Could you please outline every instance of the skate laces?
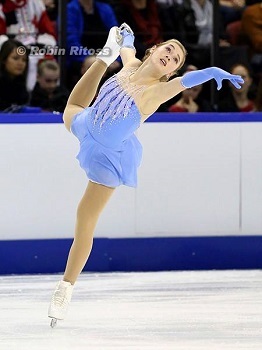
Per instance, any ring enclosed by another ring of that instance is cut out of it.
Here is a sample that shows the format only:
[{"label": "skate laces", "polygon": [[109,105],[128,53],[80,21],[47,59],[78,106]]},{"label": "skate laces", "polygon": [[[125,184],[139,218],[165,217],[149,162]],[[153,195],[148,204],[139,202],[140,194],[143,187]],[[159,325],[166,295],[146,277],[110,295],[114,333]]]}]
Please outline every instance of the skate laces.
[{"label": "skate laces", "polygon": [[67,288],[60,288],[60,290],[59,287],[55,290],[55,292],[52,298],[52,303],[60,308],[62,308],[66,307],[70,300],[70,296],[68,299],[67,292]]},{"label": "skate laces", "polygon": [[116,38],[115,38],[118,45],[121,45],[122,44],[123,38],[120,32],[121,31],[120,28],[116,28]]}]

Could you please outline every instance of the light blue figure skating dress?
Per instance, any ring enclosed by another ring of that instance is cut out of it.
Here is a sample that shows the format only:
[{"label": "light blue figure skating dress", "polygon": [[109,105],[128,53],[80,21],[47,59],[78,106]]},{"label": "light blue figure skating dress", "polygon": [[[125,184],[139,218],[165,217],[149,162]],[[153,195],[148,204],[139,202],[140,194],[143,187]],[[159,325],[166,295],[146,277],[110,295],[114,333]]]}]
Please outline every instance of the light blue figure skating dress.
[{"label": "light blue figure skating dress", "polygon": [[141,163],[142,153],[142,147],[134,133],[140,125],[141,121],[141,116],[135,102],[138,101],[146,87],[142,85],[136,85],[129,82],[130,76],[137,68],[124,68],[117,74],[108,79],[102,86],[96,99],[92,106],[85,109],[74,117],[71,126],[71,130],[80,142],[80,150],[77,156],[81,167],[85,170],[88,178],[92,181],[110,187],[116,187],[122,184],[133,187],[137,187],[137,169]]}]

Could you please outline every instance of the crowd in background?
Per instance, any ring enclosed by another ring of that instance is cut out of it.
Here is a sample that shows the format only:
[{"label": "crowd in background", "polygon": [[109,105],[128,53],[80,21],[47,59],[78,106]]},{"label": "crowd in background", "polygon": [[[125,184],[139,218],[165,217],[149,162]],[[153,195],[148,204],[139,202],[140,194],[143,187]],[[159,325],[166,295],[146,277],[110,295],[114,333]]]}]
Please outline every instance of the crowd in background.
[{"label": "crowd in background", "polygon": [[[173,38],[180,40],[186,48],[187,52],[186,64],[179,73],[181,75],[193,70],[200,69],[210,66],[211,45],[213,40],[213,3],[209,0],[110,0],[106,1],[84,0],[71,0],[67,2],[66,71],[61,71],[58,61],[58,55],[41,49],[49,47],[57,47],[58,34],[60,19],[58,13],[58,0],[0,0],[0,110],[6,112],[21,111],[25,106],[35,108],[40,111],[63,112],[68,96],[75,83],[94,61],[96,52],[104,46],[110,27],[127,22],[135,32],[135,44],[138,59],[142,59],[146,49],[159,42]],[[166,112],[207,112],[211,111],[236,112],[262,111],[262,2],[254,0],[219,0],[219,31],[218,66],[244,78],[243,89],[238,90],[228,83],[219,94],[217,106],[213,106],[210,101],[210,84],[187,89],[159,109]],[[120,70],[122,66],[120,57],[108,69],[102,81]],[[71,48],[88,48],[77,53],[69,55]],[[61,73],[67,77],[63,86],[60,82]],[[34,47],[39,54],[32,54]]]}]

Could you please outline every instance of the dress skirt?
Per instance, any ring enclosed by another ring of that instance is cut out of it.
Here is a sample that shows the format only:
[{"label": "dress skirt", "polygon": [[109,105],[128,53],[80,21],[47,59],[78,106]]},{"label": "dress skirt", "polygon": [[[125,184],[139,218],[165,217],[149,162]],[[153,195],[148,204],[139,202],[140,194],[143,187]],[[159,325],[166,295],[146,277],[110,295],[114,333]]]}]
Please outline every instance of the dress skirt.
[{"label": "dress skirt", "polygon": [[77,158],[82,169],[84,169],[89,180],[109,187],[116,187],[122,185],[133,187],[137,187],[137,168],[140,166],[142,157],[142,147],[134,133],[129,137],[121,142],[117,146],[111,147],[105,146],[101,141],[101,139],[97,141],[96,137],[88,127],[87,118],[90,118],[87,108],[84,111],[78,114],[73,118],[71,126],[71,131],[78,139],[80,143],[80,149]]}]

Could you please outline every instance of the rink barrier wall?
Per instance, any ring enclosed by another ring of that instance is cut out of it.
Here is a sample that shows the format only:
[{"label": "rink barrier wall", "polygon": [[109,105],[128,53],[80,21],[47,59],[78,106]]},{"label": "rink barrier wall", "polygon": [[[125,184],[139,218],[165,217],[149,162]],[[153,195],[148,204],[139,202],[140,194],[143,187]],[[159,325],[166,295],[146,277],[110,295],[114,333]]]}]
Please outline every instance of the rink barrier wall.
[{"label": "rink barrier wall", "polygon": [[[95,238],[93,248],[88,263],[83,271],[96,272],[113,272],[120,271],[124,272],[180,270],[211,270],[240,269],[262,269],[262,236],[246,236],[244,237],[184,237],[126,238],[122,239],[104,238]],[[73,239],[55,239],[53,240],[40,240],[0,241],[0,274],[29,274],[60,273],[64,271],[66,258]]]},{"label": "rink barrier wall", "polygon": [[[220,123],[231,122],[262,122],[262,113],[196,113],[166,113],[162,112],[153,114],[145,123],[159,123],[176,122],[182,123],[197,122],[216,122]],[[44,123],[63,123],[62,114],[56,113],[16,113],[10,114],[0,113],[0,123],[9,124],[18,124],[31,123],[35,124]]]},{"label": "rink barrier wall", "polygon": [[[165,237],[115,238],[104,238],[100,237],[95,239],[92,253],[85,271],[98,271],[102,272],[121,271],[150,271],[173,270],[199,270],[222,269],[262,269],[262,232],[254,235],[214,236],[210,236],[192,232],[189,237]],[[60,273],[65,269],[65,260],[73,239],[24,239],[0,240],[0,274]],[[235,123],[262,122],[262,113],[199,113],[195,114],[171,113],[155,113],[146,123],[224,123]],[[61,114],[42,113],[38,114],[28,113],[30,114],[0,114],[0,124],[25,124],[29,123],[40,124],[63,123]]]}]

